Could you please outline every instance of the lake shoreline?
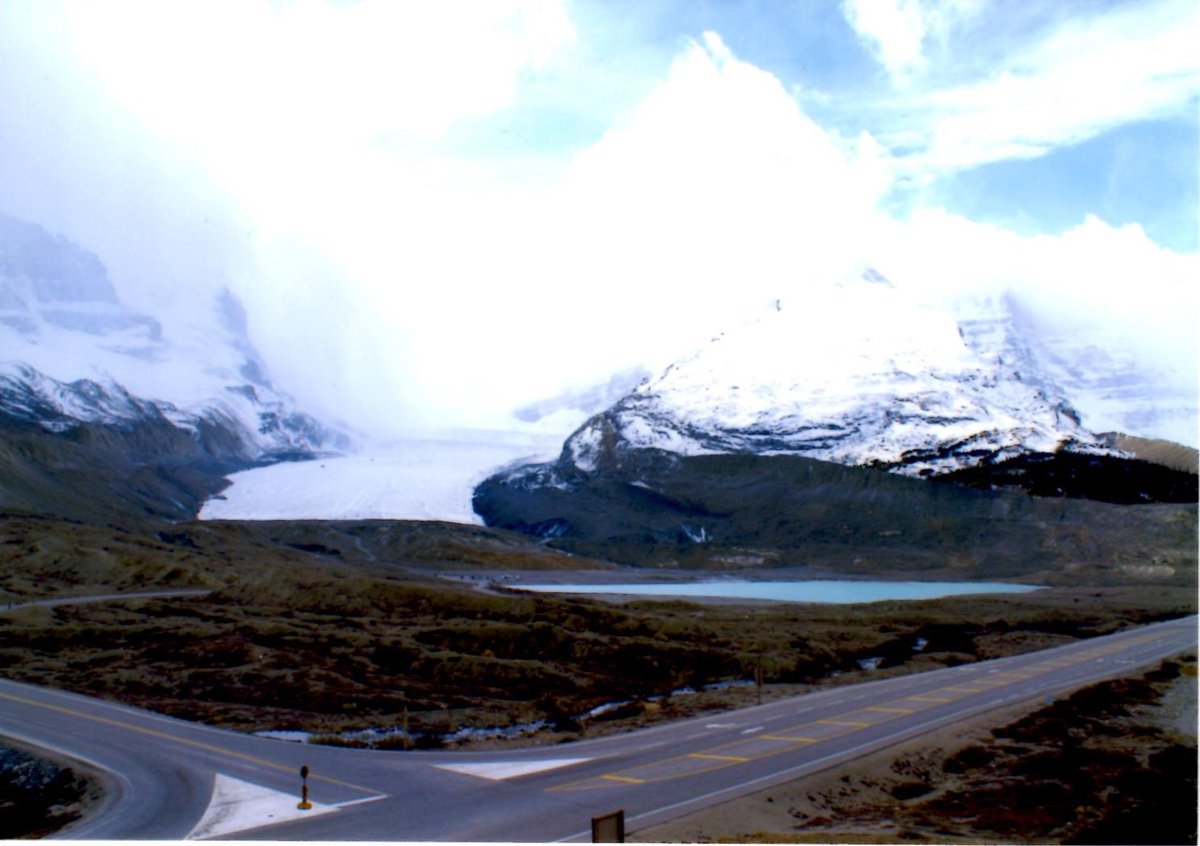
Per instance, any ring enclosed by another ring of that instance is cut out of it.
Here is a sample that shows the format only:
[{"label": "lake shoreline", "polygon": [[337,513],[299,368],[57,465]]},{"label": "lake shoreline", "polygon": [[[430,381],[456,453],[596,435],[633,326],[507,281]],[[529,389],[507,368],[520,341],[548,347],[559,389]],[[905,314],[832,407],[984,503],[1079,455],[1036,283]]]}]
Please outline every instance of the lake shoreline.
[{"label": "lake shoreline", "polygon": [[[915,601],[953,596],[1017,594],[1047,589],[1046,585],[1021,582],[920,579],[907,574],[900,578],[838,574],[811,567],[772,569],[751,574],[743,571],[708,571],[666,572],[633,568],[595,570],[449,574],[439,574],[454,581],[464,581],[485,590],[572,595],[621,603],[636,601],[682,601],[706,603],[743,604],[802,602],[825,604],[851,604],[884,601]],[[860,587],[862,594],[848,593],[847,589]]]}]

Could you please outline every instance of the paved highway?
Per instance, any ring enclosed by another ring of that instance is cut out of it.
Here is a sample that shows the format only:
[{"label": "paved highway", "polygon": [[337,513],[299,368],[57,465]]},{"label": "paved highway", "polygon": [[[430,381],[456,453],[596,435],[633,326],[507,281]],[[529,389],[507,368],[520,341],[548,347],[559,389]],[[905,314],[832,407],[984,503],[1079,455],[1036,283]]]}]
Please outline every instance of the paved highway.
[{"label": "paved highway", "polygon": [[[67,831],[65,836],[94,839],[217,837],[244,839],[535,841],[590,838],[590,817],[623,808],[630,832],[774,784],[785,782],[1007,704],[1059,694],[1106,677],[1124,675],[1197,646],[1197,617],[1189,617],[1025,655],[843,687],[629,733],[543,748],[496,752],[379,752],[304,745],[222,731],[87,697],[0,680],[0,733],[89,762],[110,775],[110,797],[96,813]],[[301,766],[308,766],[312,811],[297,811]]]}]

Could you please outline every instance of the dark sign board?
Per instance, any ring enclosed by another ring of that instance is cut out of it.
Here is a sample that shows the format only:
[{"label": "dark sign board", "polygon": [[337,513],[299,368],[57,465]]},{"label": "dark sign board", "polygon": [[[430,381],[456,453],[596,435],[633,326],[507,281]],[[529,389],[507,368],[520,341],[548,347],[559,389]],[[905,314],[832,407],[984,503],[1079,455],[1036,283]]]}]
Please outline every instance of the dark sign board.
[{"label": "dark sign board", "polygon": [[619,810],[608,814],[594,817],[591,821],[592,827],[592,843],[623,843],[625,839],[624,810]]}]

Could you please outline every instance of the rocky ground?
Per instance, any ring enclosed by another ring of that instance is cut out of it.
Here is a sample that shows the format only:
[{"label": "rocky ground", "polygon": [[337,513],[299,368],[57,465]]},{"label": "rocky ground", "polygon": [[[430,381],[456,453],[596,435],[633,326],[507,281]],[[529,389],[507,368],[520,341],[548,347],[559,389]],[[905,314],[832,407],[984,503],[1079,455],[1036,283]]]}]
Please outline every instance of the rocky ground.
[{"label": "rocky ground", "polygon": [[631,839],[649,842],[996,843],[1197,843],[1196,664],[1192,655],[1139,676],[1102,682],[1047,706],[1033,702],[863,758],[847,766],[775,787],[666,824],[631,833]]},{"label": "rocky ground", "polygon": [[103,791],[100,778],[75,765],[47,760],[42,752],[36,752],[3,739],[0,743],[0,839],[37,838],[49,836],[82,816],[91,804],[101,800]]}]

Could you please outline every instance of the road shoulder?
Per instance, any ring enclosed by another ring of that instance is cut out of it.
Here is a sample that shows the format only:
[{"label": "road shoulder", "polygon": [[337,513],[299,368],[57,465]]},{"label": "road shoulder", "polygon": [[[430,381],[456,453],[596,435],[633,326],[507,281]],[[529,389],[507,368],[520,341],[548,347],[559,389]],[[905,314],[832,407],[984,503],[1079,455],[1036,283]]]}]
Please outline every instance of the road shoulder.
[{"label": "road shoulder", "polygon": [[1091,685],[1049,705],[1040,700],[989,713],[829,771],[772,788],[664,824],[631,833],[631,840],[651,842],[918,842],[941,843],[1010,842],[1129,842],[1120,835],[1152,827],[1160,842],[1195,842],[1196,662],[1191,655],[1187,660],[1168,661],[1146,673]]}]

